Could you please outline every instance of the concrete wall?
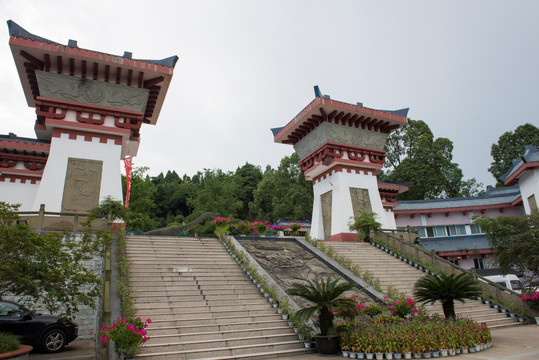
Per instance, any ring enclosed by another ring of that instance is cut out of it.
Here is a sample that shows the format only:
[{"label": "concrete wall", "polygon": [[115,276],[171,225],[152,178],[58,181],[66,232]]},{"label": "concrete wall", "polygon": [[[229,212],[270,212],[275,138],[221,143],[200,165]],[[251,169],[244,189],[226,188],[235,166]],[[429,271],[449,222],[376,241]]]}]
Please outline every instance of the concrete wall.
[{"label": "concrete wall", "polygon": [[534,194],[536,208],[539,208],[539,168],[536,168],[531,171],[525,171],[519,179],[519,185],[522,196],[523,205],[525,210],[525,214],[531,214],[530,201],[531,201],[530,197]]},{"label": "concrete wall", "polygon": [[350,188],[359,188],[368,190],[372,211],[378,214],[377,221],[381,223],[383,229],[396,229],[394,217],[392,212],[386,213],[383,207],[378,188],[377,177],[370,174],[366,174],[362,171],[360,174],[344,172],[333,172],[313,185],[314,198],[312,220],[311,236],[318,239],[324,239],[324,234],[322,212],[321,195],[332,190],[332,212],[331,235],[342,233],[350,233],[348,222],[354,217],[350,193]]},{"label": "concrete wall", "polygon": [[103,161],[100,189],[100,201],[109,195],[118,200],[122,200],[123,197],[121,183],[121,145],[115,145],[113,140],[108,140],[107,143],[100,143],[99,138],[94,137],[91,142],[85,141],[83,136],[78,136],[76,140],[70,140],[67,134],[62,134],[60,138],[53,138],[51,142],[51,148],[49,157],[44,170],[43,178],[33,204],[33,210],[38,211],[40,204],[45,204],[47,211],[56,212],[60,212],[62,203],[63,193],[68,161],[68,157]]},{"label": "concrete wall", "polygon": [[31,184],[30,180],[23,182],[17,179],[15,182],[11,182],[8,178],[6,181],[0,182],[0,201],[6,202],[12,204],[21,204],[19,211],[30,211],[34,210],[33,208],[34,200],[38,190],[40,182],[39,181],[35,184]]}]

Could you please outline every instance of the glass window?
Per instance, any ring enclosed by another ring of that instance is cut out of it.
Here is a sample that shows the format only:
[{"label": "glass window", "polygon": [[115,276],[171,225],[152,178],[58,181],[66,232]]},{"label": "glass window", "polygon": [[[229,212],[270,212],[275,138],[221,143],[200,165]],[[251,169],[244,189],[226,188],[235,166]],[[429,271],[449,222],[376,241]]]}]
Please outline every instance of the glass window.
[{"label": "glass window", "polygon": [[427,237],[432,237],[436,236],[434,234],[433,227],[427,227],[426,229],[427,233]]},{"label": "glass window", "polygon": [[474,261],[474,265],[476,269],[484,269],[485,267],[485,263],[483,258],[475,258]]},{"label": "glass window", "polygon": [[460,266],[460,264],[459,260],[455,259],[450,259],[449,261],[454,264],[458,266]]},{"label": "glass window", "polygon": [[446,230],[444,226],[437,226],[435,227],[434,228],[434,232],[435,236],[446,236]]},{"label": "glass window", "polygon": [[417,228],[419,237],[423,238],[427,237],[426,231],[425,228]]},{"label": "glass window", "polygon": [[474,234],[478,234],[482,233],[482,231],[479,225],[470,224],[472,225],[470,225],[471,229],[471,233]]},{"label": "glass window", "polygon": [[521,282],[518,280],[512,280],[510,281],[512,289],[513,290],[523,290],[523,286]]}]

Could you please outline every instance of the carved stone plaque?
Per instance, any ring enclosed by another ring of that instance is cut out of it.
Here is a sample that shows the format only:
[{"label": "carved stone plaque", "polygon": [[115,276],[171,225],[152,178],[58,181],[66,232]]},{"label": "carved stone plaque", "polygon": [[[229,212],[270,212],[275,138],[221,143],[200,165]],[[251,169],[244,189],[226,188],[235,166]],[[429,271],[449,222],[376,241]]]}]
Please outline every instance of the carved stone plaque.
[{"label": "carved stone plaque", "polygon": [[147,102],[150,90],[122,85],[102,82],[90,79],[86,79],[41,71],[36,71],[36,76],[41,96],[54,99],[74,101],[93,105],[97,105],[139,112],[144,112]]},{"label": "carved stone plaque", "polygon": [[330,238],[331,234],[332,209],[332,192],[331,190],[321,195],[321,204],[323,224],[324,234],[324,239]]},{"label": "carved stone plaque", "polygon": [[69,158],[66,175],[62,203],[62,212],[85,212],[99,204],[99,199],[101,180],[103,162],[94,160]]},{"label": "carved stone plaque", "polygon": [[372,208],[369,195],[368,189],[356,188],[350,188],[350,193],[352,204],[353,212],[354,216],[358,216],[360,211],[372,212]]},{"label": "carved stone plaque", "polygon": [[301,159],[307,156],[326,143],[330,142],[353,146],[373,149],[383,151],[388,134],[378,132],[369,130],[331,123],[322,123],[293,146]]}]

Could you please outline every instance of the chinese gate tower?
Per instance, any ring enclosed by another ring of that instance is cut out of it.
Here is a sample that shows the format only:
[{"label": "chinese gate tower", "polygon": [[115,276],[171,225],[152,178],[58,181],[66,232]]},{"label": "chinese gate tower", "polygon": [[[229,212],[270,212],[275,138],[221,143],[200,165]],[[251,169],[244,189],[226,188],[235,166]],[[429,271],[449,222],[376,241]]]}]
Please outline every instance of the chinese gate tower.
[{"label": "chinese gate tower", "polygon": [[54,212],[83,212],[98,205],[107,195],[117,200],[122,200],[121,171],[121,160],[137,154],[140,141],[141,124],[155,125],[165,98],[178,57],[174,56],[161,60],[136,60],[129,51],[119,56],[79,48],[76,41],[70,39],[67,46],[31,34],[11,20],[8,23],[10,37],[9,42],[28,106],[36,108],[35,130],[38,139],[20,138],[14,134],[0,135],[0,201],[21,204],[21,210],[38,210],[41,204],[45,204],[47,210]]},{"label": "chinese gate tower", "polygon": [[313,181],[314,199],[312,218],[311,237],[336,241],[357,241],[357,235],[348,229],[348,221],[360,211],[374,212],[378,215],[377,219],[385,229],[396,229],[395,220],[392,210],[399,192],[406,190],[405,186],[397,184],[377,182],[377,174],[381,171],[385,158],[384,145],[389,134],[407,123],[407,109],[393,111],[377,110],[364,107],[361,103],[351,104],[333,100],[328,95],[322,95],[315,85],[315,99],[284,127],[272,129],[275,143],[292,144],[301,159],[299,165],[306,179]]}]

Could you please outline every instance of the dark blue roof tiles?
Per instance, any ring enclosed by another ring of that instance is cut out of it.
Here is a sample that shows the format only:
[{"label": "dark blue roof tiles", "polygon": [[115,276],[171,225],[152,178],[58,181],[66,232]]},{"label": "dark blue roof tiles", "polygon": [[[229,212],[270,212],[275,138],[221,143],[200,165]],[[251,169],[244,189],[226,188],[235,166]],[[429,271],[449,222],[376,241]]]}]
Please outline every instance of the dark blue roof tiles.
[{"label": "dark blue roof tiles", "polygon": [[456,236],[452,237],[430,238],[421,238],[420,242],[424,249],[428,251],[446,252],[457,251],[464,251],[483,250],[491,248],[488,240],[483,233],[478,235]]},{"label": "dark blue roof tiles", "polygon": [[521,196],[519,186],[515,185],[510,187],[500,188],[487,187],[486,193],[482,195],[474,197],[453,198],[425,200],[399,201],[399,205],[394,209],[395,211],[414,210],[422,210],[445,209],[467,207],[487,206],[491,205],[510,204]]},{"label": "dark blue roof tiles", "polygon": [[526,145],[524,154],[521,157],[514,159],[511,166],[506,173],[502,175],[499,179],[504,182],[523,166],[527,163],[535,162],[539,162],[539,146],[535,145]]},{"label": "dark blue roof tiles", "polygon": [[49,144],[50,144],[50,141],[34,139],[34,138],[19,137],[15,134],[10,132],[8,135],[2,134],[0,134],[0,140],[14,141],[19,142],[28,143]]},{"label": "dark blue roof tiles", "polygon": [[[8,19],[7,23],[10,36],[21,37],[25,39],[33,40],[45,43],[56,44],[54,45],[64,46],[66,45],[61,44],[33,34],[29,32],[13,21]],[[164,59],[157,60],[141,59],[135,59],[133,60],[144,62],[151,63],[168,67],[174,68],[179,57],[175,55]],[[123,56],[109,54],[115,56],[131,59],[131,52],[124,52]],[[76,40],[69,40],[69,44],[66,46],[73,47],[78,47]]]},{"label": "dark blue roof tiles", "polygon": [[30,33],[13,21],[11,20],[7,20],[9,34],[10,36],[12,35],[16,37],[21,37],[26,39],[35,40],[41,42],[49,43],[58,45],[62,45],[60,44],[52,41],[35,35]]}]

